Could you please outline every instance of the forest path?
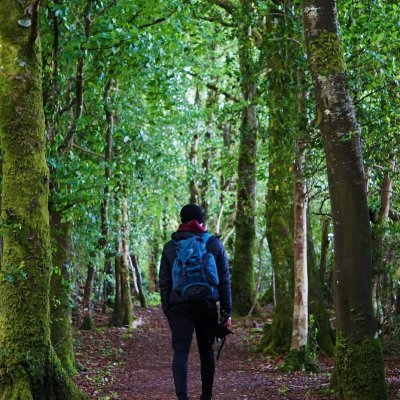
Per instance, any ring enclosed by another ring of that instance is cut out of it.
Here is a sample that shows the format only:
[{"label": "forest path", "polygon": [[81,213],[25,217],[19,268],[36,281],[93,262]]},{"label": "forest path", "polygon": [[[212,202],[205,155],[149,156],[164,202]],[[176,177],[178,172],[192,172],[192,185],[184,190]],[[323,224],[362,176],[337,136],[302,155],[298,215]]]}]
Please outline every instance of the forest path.
[{"label": "forest path", "polygon": [[[76,357],[81,365],[81,371],[76,380],[79,387],[89,395],[90,399],[113,400],[175,400],[175,396],[171,368],[172,354],[168,324],[160,309],[149,308],[144,310],[135,310],[136,327],[132,333],[125,328],[107,328],[108,316],[97,314],[97,328],[93,331],[76,331]],[[330,364],[322,365],[322,372],[318,374],[297,373],[283,374],[277,369],[278,360],[252,353],[251,346],[255,338],[251,328],[241,324],[233,325],[235,334],[228,337],[220,358],[217,362],[214,389],[214,400],[295,400],[332,399],[328,389]],[[189,396],[191,400],[198,400],[200,395],[199,362],[196,342],[194,337],[189,366]],[[218,349],[219,343],[214,348]]]}]

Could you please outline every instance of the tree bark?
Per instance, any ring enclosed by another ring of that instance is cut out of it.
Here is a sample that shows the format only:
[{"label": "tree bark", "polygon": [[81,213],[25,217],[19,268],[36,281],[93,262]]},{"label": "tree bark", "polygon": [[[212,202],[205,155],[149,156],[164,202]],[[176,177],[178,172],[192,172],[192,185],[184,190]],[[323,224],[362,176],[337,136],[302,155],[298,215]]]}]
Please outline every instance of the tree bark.
[{"label": "tree bark", "polygon": [[118,250],[118,261],[116,258],[116,266],[115,270],[116,280],[116,293],[113,316],[110,321],[110,326],[132,326],[133,318],[133,311],[129,278],[130,260],[129,237],[129,227],[128,206],[126,198],[122,197],[120,229],[120,236]]},{"label": "tree bark", "polygon": [[192,175],[190,179],[189,187],[190,193],[190,197],[189,202],[192,204],[199,204],[200,200],[200,191],[198,186],[196,182],[197,177],[198,157],[198,150],[199,142],[200,138],[198,134],[194,134],[191,149],[189,154],[189,158],[191,165],[191,173]]},{"label": "tree bark", "polygon": [[66,371],[72,374],[76,371],[73,350],[72,324],[71,315],[71,289],[70,285],[71,251],[71,245],[70,224],[67,222],[62,222],[62,214],[55,210],[50,210],[51,234],[54,246],[53,253],[53,272],[51,277],[50,300],[51,332],[51,341],[57,355]]},{"label": "tree bark", "polygon": [[123,262],[122,255],[119,251],[123,249],[120,242],[118,245],[118,253],[115,257],[114,267],[115,273],[115,287],[114,291],[115,295],[114,298],[113,311],[109,323],[109,327],[116,326],[118,327],[123,326],[123,317],[122,296],[121,273],[121,267]]},{"label": "tree bark", "polygon": [[0,72],[0,128],[3,159],[2,206],[2,221],[7,228],[4,234],[3,260],[0,283],[0,346],[2,353],[0,360],[1,377],[0,384],[0,400],[19,399],[29,400],[44,399],[86,399],[73,384],[63,368],[51,344],[50,333],[49,293],[51,269],[51,255],[48,206],[49,174],[45,159],[46,145],[44,129],[40,38],[38,29],[39,11],[39,1],[32,3],[31,28],[22,27],[20,21],[26,18],[20,5],[12,0],[3,0],[0,4],[0,57],[2,65]]},{"label": "tree bark", "polygon": [[138,298],[142,308],[147,308],[146,299],[144,295],[142,281],[141,272],[139,263],[138,258],[136,255],[131,255],[130,258],[133,268],[135,275],[136,282],[137,286]]},{"label": "tree bark", "polygon": [[256,183],[256,155],[258,128],[257,108],[256,104],[257,88],[257,73],[255,64],[253,60],[253,53],[254,39],[251,34],[251,28],[252,2],[248,0],[242,0],[237,16],[239,24],[238,36],[239,44],[239,59],[241,75],[241,86],[244,105],[242,112],[242,118],[240,132],[237,191],[237,212],[235,222],[235,248],[232,272],[232,298],[235,312],[243,316],[247,315],[252,305],[255,294],[254,269],[253,261],[255,240],[255,205]]},{"label": "tree bark", "polygon": [[152,239],[150,242],[150,251],[148,269],[148,278],[149,292],[154,292],[158,293],[159,291],[158,273],[157,268],[160,252],[159,246],[156,235],[156,228]]},{"label": "tree bark", "polygon": [[[232,193],[235,189],[234,181],[234,176],[226,176],[222,170],[221,172],[219,188],[220,193],[219,198],[219,210],[218,208],[217,216],[214,221],[214,233],[223,235],[224,240],[226,237],[226,231],[231,229],[235,219],[235,214],[234,205],[227,203],[226,200],[232,198]],[[231,158],[230,138],[231,134],[231,125],[228,123],[224,123],[222,130],[222,136],[224,145],[222,150],[221,159],[227,159]],[[226,223],[223,225],[224,214],[227,214],[227,211],[229,212]],[[227,205],[230,207],[227,209]]]},{"label": "tree bark", "polygon": [[84,330],[89,330],[93,329],[95,325],[93,319],[93,309],[92,305],[91,298],[93,287],[93,282],[95,274],[95,266],[93,260],[94,254],[90,254],[91,258],[88,264],[87,269],[87,275],[84,290],[82,306],[83,312],[82,318],[82,322],[80,328]]},{"label": "tree bark", "polygon": [[311,222],[309,215],[307,217],[307,256],[309,288],[308,299],[309,297],[309,315],[313,315],[314,319],[314,326],[309,328],[316,329],[316,336],[317,344],[324,353],[330,356],[334,355],[334,335],[331,327],[325,299],[324,299],[320,277],[314,245]]},{"label": "tree bark", "polygon": [[307,0],[303,2],[305,35],[308,58],[313,79],[318,112],[321,122],[320,126],[327,163],[329,187],[333,220],[335,257],[334,288],[337,334],[334,382],[337,386],[340,399],[365,400],[382,400],[387,398],[386,391],[381,343],[376,338],[376,324],[373,317],[371,295],[371,237],[365,178],[361,150],[359,131],[348,86],[342,45],[338,32],[336,0]]},{"label": "tree bark", "polygon": [[[297,107],[296,72],[292,63],[297,56],[298,48],[294,49],[292,43],[284,42],[278,47],[274,46],[265,48],[263,58],[269,71],[266,98],[269,111],[268,135],[269,139],[269,174],[266,201],[266,220],[268,245],[270,250],[272,266],[274,272],[276,305],[272,325],[266,330],[262,340],[263,350],[275,353],[284,353],[289,350],[291,341],[294,291],[293,286],[294,279],[293,272],[293,243],[294,199],[293,195],[294,177],[291,172],[295,156],[295,133],[300,130],[298,124],[299,115]],[[272,35],[277,38],[288,35],[287,12],[284,2],[279,0],[275,6],[271,8],[265,35]]]},{"label": "tree bark", "polygon": [[125,195],[122,200],[121,212],[122,216],[121,235],[122,254],[121,275],[121,300],[123,311],[123,324],[127,326],[131,327],[133,322],[133,310],[129,277],[130,261],[130,230],[129,223],[128,206],[128,202]]},{"label": "tree bark", "polygon": [[[56,199],[60,197],[58,181],[57,169],[54,165],[50,170],[50,198],[49,202],[51,243],[53,247],[53,270],[51,280],[50,306],[51,320],[51,340],[54,348],[64,368],[71,374],[75,372],[75,363],[74,359],[71,318],[71,288],[70,284],[71,276],[71,222],[66,219],[61,205]],[[57,123],[59,98],[58,83],[58,60],[60,49],[60,19],[49,6],[48,11],[53,23],[51,55],[48,62],[50,66],[50,77],[44,101],[46,126],[48,142],[55,152],[54,142],[57,134]],[[61,1],[57,0],[54,2],[59,5]]]},{"label": "tree bark", "polygon": [[[329,245],[330,244],[329,239],[329,234],[330,218],[324,217],[321,221],[321,237],[320,258],[319,269],[321,286],[324,287],[327,277],[327,265]],[[331,286],[329,283],[329,287]]]},{"label": "tree bark", "polygon": [[373,296],[373,305],[374,313],[381,328],[384,322],[385,317],[387,317],[385,310],[385,292],[387,288],[388,279],[387,272],[385,272],[384,263],[383,246],[385,235],[385,225],[389,217],[393,183],[389,173],[385,173],[382,183],[381,188],[380,208],[377,221],[372,232],[372,248],[373,276],[372,290]]},{"label": "tree bark", "polygon": [[301,140],[297,140],[297,152],[295,163],[293,168],[295,181],[294,190],[294,261],[294,299],[292,335],[290,348],[299,352],[304,352],[306,348],[308,340],[308,286],[307,263],[307,219],[308,197],[304,173],[305,157],[305,143]]}]

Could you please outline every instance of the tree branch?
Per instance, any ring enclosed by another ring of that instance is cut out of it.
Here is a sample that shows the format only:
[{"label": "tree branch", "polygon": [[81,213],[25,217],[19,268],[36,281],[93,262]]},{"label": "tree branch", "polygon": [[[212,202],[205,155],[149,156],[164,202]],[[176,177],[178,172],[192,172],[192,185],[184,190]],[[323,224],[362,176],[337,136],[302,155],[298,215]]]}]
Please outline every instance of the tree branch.
[{"label": "tree branch", "polygon": [[75,111],[75,116],[67,135],[62,144],[59,148],[59,151],[63,150],[68,151],[73,147],[73,139],[76,131],[77,123],[81,117],[83,112],[84,92],[84,64],[85,60],[84,55],[84,44],[89,40],[92,21],[91,16],[91,11],[93,0],[87,0],[85,5],[83,18],[84,20],[84,33],[85,41],[81,43],[80,50],[81,52],[78,58],[77,65],[75,90],[76,94]]},{"label": "tree branch", "polygon": [[[173,15],[179,11],[179,9],[177,8],[164,17],[158,18],[154,20],[144,24],[137,27],[138,29],[142,29],[156,25],[164,22]],[[184,4],[190,3],[189,2],[189,0],[184,0],[183,3]]]},{"label": "tree branch", "polygon": [[172,12],[168,15],[168,16],[156,19],[152,21],[142,25],[138,26],[138,29],[142,29],[156,25],[164,22],[176,12],[176,11]]},{"label": "tree branch", "polygon": [[88,149],[86,149],[74,143],[73,142],[73,147],[83,152],[99,158],[104,159],[104,155],[102,154],[97,153],[92,151]]},{"label": "tree branch", "polygon": [[230,14],[232,14],[235,12],[236,8],[235,4],[230,0],[210,0],[210,2],[222,8]]},{"label": "tree branch", "polygon": [[[201,81],[206,87],[214,91],[223,95],[227,98],[235,102],[240,102],[240,99],[237,98],[228,92],[225,91],[220,88],[214,84]],[[184,71],[189,75],[201,80],[199,76],[188,71]]]},{"label": "tree branch", "polygon": [[373,95],[374,94],[384,89],[385,89],[386,86],[381,86],[374,90],[373,90],[359,99],[358,100],[354,99],[354,105],[356,105],[360,103],[366,98]]},{"label": "tree branch", "polygon": [[40,1],[42,0],[36,0],[31,6],[28,11],[31,15],[31,20],[32,22],[30,36],[30,43],[34,43],[39,33],[39,11]]},{"label": "tree branch", "polygon": [[76,98],[73,98],[70,102],[57,112],[60,114],[62,114],[70,110],[74,105],[76,101]]}]

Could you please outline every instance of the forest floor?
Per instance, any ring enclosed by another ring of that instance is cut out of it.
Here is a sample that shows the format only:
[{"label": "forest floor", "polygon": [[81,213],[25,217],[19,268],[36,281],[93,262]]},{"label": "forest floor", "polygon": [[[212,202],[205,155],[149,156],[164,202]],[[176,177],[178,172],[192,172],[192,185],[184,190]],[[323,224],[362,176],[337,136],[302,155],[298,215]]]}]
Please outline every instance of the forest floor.
[{"label": "forest floor", "polygon": [[[171,368],[171,348],[169,330],[166,320],[159,308],[135,309],[135,326],[132,331],[125,328],[107,328],[109,314],[96,314],[96,329],[92,331],[76,331],[75,340],[76,357],[79,364],[80,373],[76,378],[77,385],[92,399],[107,400],[174,400],[175,396]],[[254,353],[253,349],[259,338],[258,330],[252,324],[241,322],[234,324],[234,335],[229,335],[220,357],[216,364],[216,372],[213,399],[218,400],[323,400],[334,399],[329,387],[329,380],[333,364],[331,359],[324,357],[317,359],[321,369],[318,373],[297,372],[293,373],[282,373],[277,366],[282,363],[282,359],[272,358],[262,354]],[[400,353],[398,349],[387,356],[386,371],[390,400],[400,399]],[[195,400],[200,397],[199,359],[194,338],[189,364],[189,398]],[[217,342],[215,350],[220,346]]]}]

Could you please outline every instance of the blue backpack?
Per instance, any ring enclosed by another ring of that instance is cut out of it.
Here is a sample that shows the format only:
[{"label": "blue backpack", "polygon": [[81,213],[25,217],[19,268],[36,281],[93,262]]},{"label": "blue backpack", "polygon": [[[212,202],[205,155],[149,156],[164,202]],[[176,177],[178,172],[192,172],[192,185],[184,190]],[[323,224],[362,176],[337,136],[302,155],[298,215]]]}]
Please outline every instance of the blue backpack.
[{"label": "blue backpack", "polygon": [[206,233],[201,236],[193,236],[187,239],[175,242],[177,246],[177,255],[172,267],[172,272],[173,290],[177,291],[185,301],[211,300],[215,300],[215,296],[216,287],[219,283],[218,273],[216,263],[213,255],[206,250],[206,243],[213,235]]}]

